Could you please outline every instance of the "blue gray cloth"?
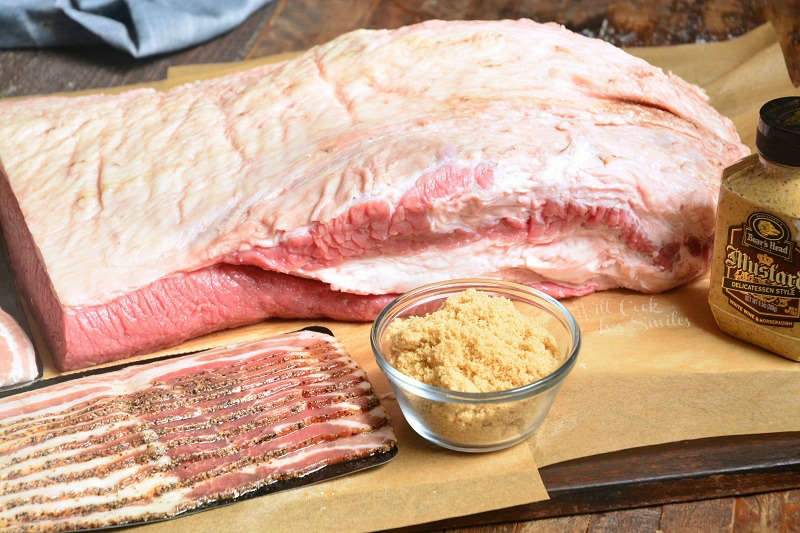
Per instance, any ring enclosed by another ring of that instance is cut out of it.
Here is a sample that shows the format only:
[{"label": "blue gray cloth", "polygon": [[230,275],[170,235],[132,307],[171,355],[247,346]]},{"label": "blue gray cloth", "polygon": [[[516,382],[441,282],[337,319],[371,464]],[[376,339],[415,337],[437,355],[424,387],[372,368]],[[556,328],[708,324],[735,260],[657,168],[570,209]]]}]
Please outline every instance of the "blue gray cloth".
[{"label": "blue gray cloth", "polygon": [[143,57],[176,50],[207,40],[225,32],[238,25],[257,9],[270,2],[270,0],[0,0],[0,48],[64,46],[106,43],[135,57]]}]

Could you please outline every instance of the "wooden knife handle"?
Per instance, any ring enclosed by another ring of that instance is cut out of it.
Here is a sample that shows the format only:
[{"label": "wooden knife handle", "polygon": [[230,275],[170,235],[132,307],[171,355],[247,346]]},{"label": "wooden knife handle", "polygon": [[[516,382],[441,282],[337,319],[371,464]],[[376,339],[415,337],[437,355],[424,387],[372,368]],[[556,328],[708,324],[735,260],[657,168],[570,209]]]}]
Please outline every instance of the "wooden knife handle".
[{"label": "wooden knife handle", "polygon": [[800,0],[766,0],[766,10],[767,16],[777,31],[790,77],[794,86],[800,87]]}]

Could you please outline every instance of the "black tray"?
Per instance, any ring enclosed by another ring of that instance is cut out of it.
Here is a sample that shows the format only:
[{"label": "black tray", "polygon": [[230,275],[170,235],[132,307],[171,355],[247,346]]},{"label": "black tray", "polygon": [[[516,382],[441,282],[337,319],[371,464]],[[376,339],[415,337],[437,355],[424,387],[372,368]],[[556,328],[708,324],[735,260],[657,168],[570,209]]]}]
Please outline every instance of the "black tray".
[{"label": "black tray", "polygon": [[[279,479],[260,488],[240,495],[234,498],[226,498],[203,504],[195,508],[178,514],[174,516],[149,520],[143,520],[98,528],[81,529],[71,531],[99,531],[150,524],[174,519],[287,489],[309,485],[349,474],[383,464],[392,459],[397,454],[397,447],[395,443],[390,449],[369,456],[327,466],[301,476]],[[22,384],[0,391],[0,398],[7,397],[89,376],[109,373],[133,366],[182,357],[189,354],[207,351],[214,348],[206,349],[167,355],[144,360],[131,361],[112,366],[92,369],[60,376],[27,384]],[[328,328],[321,326],[310,326],[289,332],[312,331],[334,336]]]}]

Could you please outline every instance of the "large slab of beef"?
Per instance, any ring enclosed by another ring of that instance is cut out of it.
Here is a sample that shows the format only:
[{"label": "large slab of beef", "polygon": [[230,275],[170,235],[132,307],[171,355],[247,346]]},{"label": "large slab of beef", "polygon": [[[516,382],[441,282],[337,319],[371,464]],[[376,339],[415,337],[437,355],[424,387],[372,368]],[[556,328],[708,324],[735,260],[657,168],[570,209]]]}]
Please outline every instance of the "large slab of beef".
[{"label": "large slab of beef", "polygon": [[331,335],[305,331],[83,378],[0,399],[0,529],[19,531],[55,531],[98,527],[167,518],[219,502],[321,479],[392,457],[397,441],[387,418],[363,372]]},{"label": "large slab of beef", "polygon": [[646,292],[662,291],[692,279],[706,269],[720,170],[747,152],[731,123],[709,106],[703,91],[606,43],[577,35],[559,26],[524,21],[430,22],[391,31],[355,31],[288,61],[160,92],[144,89],[113,95],[34,99],[0,103],[0,214],[14,265],[61,369],[76,368],[173,344],[194,336],[271,317],[327,317],[368,321],[395,294],[426,282],[456,277],[489,276],[525,282],[560,298],[619,286]]}]

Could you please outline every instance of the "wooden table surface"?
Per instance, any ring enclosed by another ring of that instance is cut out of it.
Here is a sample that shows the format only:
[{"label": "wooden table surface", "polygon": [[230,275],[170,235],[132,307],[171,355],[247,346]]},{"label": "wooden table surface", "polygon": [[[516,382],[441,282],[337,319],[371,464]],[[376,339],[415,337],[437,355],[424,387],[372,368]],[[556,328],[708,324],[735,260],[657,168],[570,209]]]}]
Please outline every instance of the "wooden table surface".
[{"label": "wooden table surface", "polygon": [[[111,86],[163,79],[169,66],[195,63],[233,61],[304,49],[356,28],[391,28],[432,18],[451,19],[487,19],[529,17],[541,21],[556,20],[576,31],[605,39],[618,45],[658,45],[727,39],[741,34],[763,23],[769,13],[762,0],[330,0],[277,0],[258,11],[238,28],[215,40],[177,53],[137,61],[107,48],[90,48],[0,51],[0,96],[17,96]],[[800,531],[800,489],[742,497],[717,499],[595,514],[589,514],[455,530],[461,532],[638,531]]]}]

